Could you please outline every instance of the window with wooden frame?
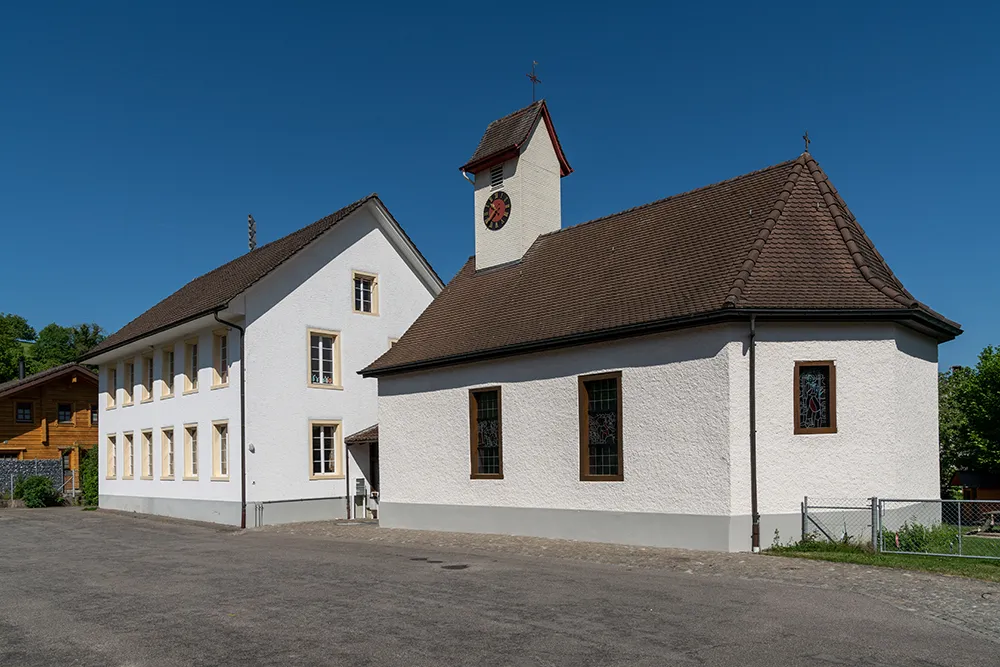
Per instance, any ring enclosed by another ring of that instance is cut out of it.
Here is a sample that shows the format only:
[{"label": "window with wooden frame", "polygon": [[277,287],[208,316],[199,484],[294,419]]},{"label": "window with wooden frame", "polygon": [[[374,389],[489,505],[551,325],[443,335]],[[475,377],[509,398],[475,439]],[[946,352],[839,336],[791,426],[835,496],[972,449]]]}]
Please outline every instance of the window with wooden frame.
[{"label": "window with wooden frame", "polygon": [[108,409],[112,409],[116,407],[117,399],[117,367],[114,366],[107,369],[106,376],[107,406]]},{"label": "window with wooden frame", "polygon": [[60,424],[73,424],[75,421],[75,412],[72,403],[57,403],[57,422]]},{"label": "window with wooden frame", "polygon": [[173,343],[168,347],[163,349],[161,355],[161,398],[165,398],[173,396],[174,391],[175,371],[175,353]]},{"label": "window with wooden frame", "polygon": [[213,470],[212,479],[218,481],[229,480],[229,441],[228,422],[224,421],[213,422]]},{"label": "window with wooden frame", "polygon": [[199,360],[198,356],[199,350],[197,338],[185,343],[185,393],[198,392],[198,378]]},{"label": "window with wooden frame", "polygon": [[501,387],[488,387],[470,390],[470,431],[471,479],[503,479],[502,455]]},{"label": "window with wooden frame", "polygon": [[89,404],[90,426],[98,426],[99,422],[99,410],[97,404]]},{"label": "window with wooden frame", "polygon": [[621,371],[579,377],[580,455],[581,459],[580,476],[581,481],[623,481],[623,449]]},{"label": "window with wooden frame", "polygon": [[153,479],[153,441],[152,430],[146,430],[141,432],[141,459],[140,463],[141,467],[141,471],[140,475],[141,479]]},{"label": "window with wooden frame", "polygon": [[15,403],[15,422],[22,424],[34,424],[34,403],[31,401],[20,401]]},{"label": "window with wooden frame", "polygon": [[122,479],[132,480],[134,476],[134,441],[132,432],[125,432],[123,435],[123,468]]},{"label": "window with wooden frame", "polygon": [[835,365],[833,361],[796,361],[794,367],[794,434],[823,434],[836,433],[836,380]]},{"label": "window with wooden frame", "polygon": [[229,378],[229,347],[228,330],[220,330],[213,333],[213,388],[218,388],[228,386]]},{"label": "window with wooden frame", "polygon": [[135,365],[133,361],[126,361],[124,364],[124,376],[123,397],[122,406],[128,406],[133,404],[133,393],[135,386]]},{"label": "window with wooden frame", "polygon": [[341,427],[341,421],[310,421],[310,479],[335,479],[344,477],[343,466],[343,449]]},{"label": "window with wooden frame", "polygon": [[356,271],[352,272],[353,286],[353,310],[357,313],[373,315],[378,315],[379,311],[378,296],[378,275]]},{"label": "window with wooden frame", "polygon": [[106,436],[106,450],[107,462],[106,477],[109,479],[114,479],[117,475],[117,448],[116,437],[113,433]]},{"label": "window with wooden frame", "polygon": [[175,456],[174,435],[174,428],[163,428],[161,431],[161,479],[166,480],[170,480],[174,479]]},{"label": "window with wooden frame", "polygon": [[341,389],[340,360],[340,337],[339,332],[310,329],[308,335],[309,368],[308,383],[310,387]]},{"label": "window with wooden frame", "polygon": [[198,477],[198,426],[193,424],[185,426],[185,466],[184,479],[196,480]]},{"label": "window with wooden frame", "polygon": [[141,358],[142,364],[142,379],[141,394],[140,401],[145,402],[153,400],[154,363],[153,356],[144,356]]}]

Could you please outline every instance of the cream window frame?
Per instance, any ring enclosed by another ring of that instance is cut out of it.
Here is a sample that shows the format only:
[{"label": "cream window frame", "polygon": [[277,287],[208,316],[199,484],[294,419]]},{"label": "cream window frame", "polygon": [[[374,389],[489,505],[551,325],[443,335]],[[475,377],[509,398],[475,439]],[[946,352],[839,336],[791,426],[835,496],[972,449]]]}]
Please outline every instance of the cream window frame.
[{"label": "cream window frame", "polygon": [[183,479],[190,481],[197,481],[199,477],[198,462],[198,424],[194,423],[184,424],[184,470]]},{"label": "cream window frame", "polygon": [[[341,335],[339,331],[326,330],[313,328],[308,328],[306,340],[307,346],[307,385],[311,388],[342,390],[341,367],[341,348],[340,341]],[[313,382],[312,361],[313,363],[312,340],[313,335],[324,337],[332,337],[333,341],[332,348],[333,378],[333,384],[326,384],[322,382],[322,347],[321,347],[319,383]]]},{"label": "cream window frame", "polygon": [[117,362],[116,364],[106,369],[106,387],[107,397],[106,410],[115,409],[117,405]]},{"label": "cream window frame", "polygon": [[161,350],[161,365],[160,378],[161,386],[160,399],[169,398],[174,397],[174,392],[176,369],[176,352],[175,347],[172,343]]},{"label": "cream window frame", "polygon": [[146,403],[153,400],[154,370],[154,357],[150,354],[143,354],[140,358],[142,363],[141,372],[141,390],[140,403]]},{"label": "cream window frame", "polygon": [[[343,428],[341,420],[308,420],[308,464],[309,480],[336,480],[345,478],[344,457]],[[334,453],[335,469],[334,473],[314,473],[314,455],[313,451],[314,427],[332,426],[335,428],[334,437]]]},{"label": "cream window frame", "polygon": [[196,338],[185,341],[184,348],[184,394],[190,394],[197,393],[199,389],[198,373],[200,361],[199,354],[199,340]]},{"label": "cream window frame", "polygon": [[[352,270],[351,297],[351,306],[354,313],[372,316],[379,316],[379,277],[377,273],[368,272]],[[356,296],[357,284],[358,280],[367,280],[371,282],[370,294],[371,308],[370,312],[358,309]]]},{"label": "cream window frame", "polygon": [[124,362],[123,371],[124,376],[123,381],[123,398],[122,403],[123,407],[134,405],[135,375],[135,363],[133,358],[131,361],[127,360]]},{"label": "cream window frame", "polygon": [[213,332],[213,380],[212,389],[224,388],[229,386],[229,376],[231,360],[230,355],[230,350],[229,329],[221,329]]},{"label": "cream window frame", "polygon": [[[212,453],[213,467],[211,481],[229,481],[230,475],[231,451],[231,441],[228,420],[217,420],[212,422]],[[226,440],[223,444],[223,435]]]},{"label": "cream window frame", "polygon": [[117,479],[117,441],[116,434],[106,434],[106,479]]},{"label": "cream window frame", "polygon": [[134,434],[130,431],[122,433],[123,455],[123,465],[122,480],[130,480],[134,479]]},{"label": "cream window frame", "polygon": [[175,430],[172,426],[167,428],[161,428],[161,480],[175,480],[176,453],[176,443],[174,437]]},{"label": "cream window frame", "polygon": [[153,435],[152,430],[143,430],[140,434],[141,441],[140,442],[141,453],[140,458],[140,479],[149,480],[153,480]]}]

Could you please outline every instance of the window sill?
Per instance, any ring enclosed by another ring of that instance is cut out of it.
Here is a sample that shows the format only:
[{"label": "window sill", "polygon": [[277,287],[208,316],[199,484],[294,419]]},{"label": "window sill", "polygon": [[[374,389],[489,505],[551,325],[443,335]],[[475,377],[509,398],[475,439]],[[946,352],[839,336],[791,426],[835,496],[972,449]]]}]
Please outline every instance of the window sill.
[{"label": "window sill", "polygon": [[191,389],[185,390],[182,395],[190,395],[198,393],[198,388],[193,388]]},{"label": "window sill", "polygon": [[324,389],[339,390],[343,390],[343,386],[338,384],[321,384],[309,383],[308,386],[310,388]]},{"label": "window sill", "polygon": [[473,473],[469,475],[471,480],[503,480],[503,474],[486,474]]},{"label": "window sill", "polygon": [[625,477],[621,474],[619,475],[603,475],[599,476],[591,475],[580,475],[580,482],[623,482]]},{"label": "window sill", "polygon": [[228,382],[226,383],[213,385],[211,386],[211,390],[223,389],[229,387],[229,383]]},{"label": "window sill", "polygon": [[120,479],[125,480],[130,480],[128,481],[134,480],[134,477],[132,476],[124,476]]},{"label": "window sill", "polygon": [[378,311],[370,312],[363,311],[354,309],[356,310],[351,311],[355,314],[365,315],[368,316],[376,317],[380,316]]},{"label": "window sill", "polygon": [[58,420],[57,425],[62,426],[76,426],[75,422],[71,421],[59,421]]},{"label": "window sill", "polygon": [[163,476],[159,477],[160,481],[174,481],[174,476],[170,475],[172,476]]},{"label": "window sill", "polygon": [[182,481],[197,481],[200,479],[196,476],[188,476],[186,475],[182,477]]},{"label": "window sill", "polygon": [[140,476],[139,480],[153,480],[154,478],[155,477],[149,476]]},{"label": "window sill", "polygon": [[115,410],[117,406],[113,404],[114,405],[109,405],[104,409],[107,411]]},{"label": "window sill", "polygon": [[123,408],[132,406],[135,404],[132,402],[126,402],[128,403],[123,403],[122,406]]},{"label": "window sill", "polygon": [[837,432],[836,428],[822,428],[818,429],[798,430],[794,431],[794,435],[825,435],[836,434]]},{"label": "window sill", "polygon": [[231,480],[228,476],[222,477],[214,476],[210,478],[210,481],[219,482],[227,482]]},{"label": "window sill", "polygon": [[170,394],[164,394],[160,396],[160,400],[166,400],[174,397],[176,395],[172,393],[168,393]]},{"label": "window sill", "polygon": [[151,397],[143,399],[140,403],[143,404],[152,403],[154,399]]},{"label": "window sill", "polygon": [[312,481],[329,480],[342,480],[345,478],[344,474],[333,474],[319,475],[311,474],[308,479]]},{"label": "window sill", "polygon": [[115,480],[118,478],[115,476],[106,476],[105,479],[108,480]]}]

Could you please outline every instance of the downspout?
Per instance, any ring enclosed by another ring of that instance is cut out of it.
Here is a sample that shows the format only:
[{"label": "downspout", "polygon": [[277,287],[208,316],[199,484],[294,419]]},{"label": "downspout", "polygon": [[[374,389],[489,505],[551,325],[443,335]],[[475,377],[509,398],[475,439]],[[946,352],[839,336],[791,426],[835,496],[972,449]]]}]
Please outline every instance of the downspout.
[{"label": "downspout", "polygon": [[346,519],[350,521],[351,517],[352,501],[350,483],[350,468],[349,464],[350,454],[349,450],[345,444],[344,448],[345,462],[345,469],[346,499]]},{"label": "downspout", "polygon": [[246,360],[245,351],[245,329],[237,324],[223,320],[219,316],[219,310],[213,313],[215,320],[224,325],[237,329],[240,333],[240,427],[241,449],[241,516],[240,529],[246,529],[246,510],[247,504],[246,497],[246,446],[245,371]]},{"label": "downspout", "polygon": [[756,372],[755,361],[755,327],[756,315],[752,314],[750,318],[749,349],[749,419],[750,453],[750,476],[752,527],[752,553],[760,553],[760,517],[758,507],[757,480],[756,433],[756,407],[755,376]]}]

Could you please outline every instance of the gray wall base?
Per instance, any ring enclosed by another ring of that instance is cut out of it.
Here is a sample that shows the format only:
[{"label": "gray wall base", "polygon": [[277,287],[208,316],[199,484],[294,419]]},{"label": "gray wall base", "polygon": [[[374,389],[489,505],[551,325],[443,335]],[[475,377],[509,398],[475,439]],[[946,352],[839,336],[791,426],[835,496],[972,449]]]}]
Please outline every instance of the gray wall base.
[{"label": "gray wall base", "polygon": [[128,512],[165,516],[183,519],[239,526],[241,509],[240,502],[226,501],[182,499],[151,497],[137,497],[101,494],[99,500],[99,506],[103,508]]},{"label": "gray wall base", "polygon": [[[380,526],[393,528],[518,535],[656,547],[724,551],[750,551],[750,516],[726,516],[504,507],[419,504],[381,501],[380,506]],[[761,546],[770,547],[774,527],[778,527],[784,543],[785,531],[795,527],[796,533],[788,533],[789,538],[797,539],[801,524],[800,514],[774,515],[761,519]]]}]

